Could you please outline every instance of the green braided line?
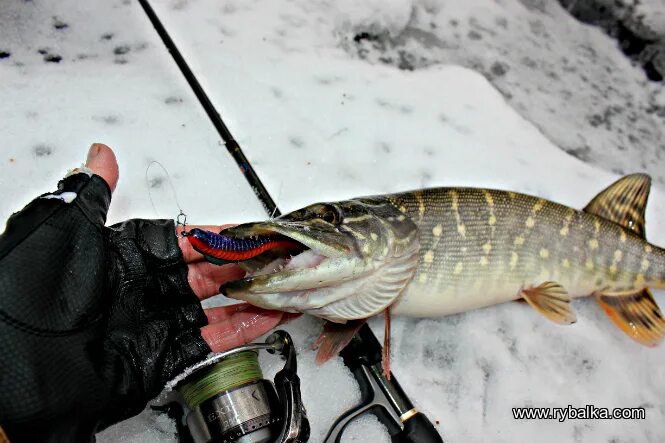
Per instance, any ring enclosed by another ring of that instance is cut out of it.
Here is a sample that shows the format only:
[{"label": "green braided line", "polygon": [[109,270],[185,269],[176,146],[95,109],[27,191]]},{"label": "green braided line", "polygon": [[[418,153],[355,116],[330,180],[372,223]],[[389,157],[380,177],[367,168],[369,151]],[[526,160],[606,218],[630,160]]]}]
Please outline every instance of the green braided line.
[{"label": "green braided line", "polygon": [[215,364],[201,372],[201,375],[197,374],[196,378],[182,385],[178,389],[188,406],[192,410],[204,401],[216,395],[220,392],[232,389],[245,384],[262,379],[263,375],[258,362],[258,354],[253,351],[246,351],[233,355]]}]

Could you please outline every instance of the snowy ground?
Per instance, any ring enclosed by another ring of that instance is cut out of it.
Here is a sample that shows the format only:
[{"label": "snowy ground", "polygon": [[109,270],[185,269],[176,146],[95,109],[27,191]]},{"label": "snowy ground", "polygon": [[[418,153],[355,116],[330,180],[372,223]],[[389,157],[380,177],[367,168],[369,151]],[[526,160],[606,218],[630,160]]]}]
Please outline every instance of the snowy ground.
[{"label": "snowy ground", "polygon": [[[665,245],[665,211],[663,141],[665,94],[661,85],[648,82],[642,70],[631,65],[606,33],[573,20],[555,1],[450,2],[438,1],[270,1],[158,0],[155,7],[283,212],[316,201],[439,185],[491,186],[532,193],[580,208],[619,173],[647,170],[657,179],[647,214],[649,239]],[[122,177],[111,219],[154,215],[144,176],[148,160],[157,159],[167,167],[191,222],[226,222],[265,218],[263,213],[135,2],[63,2],[51,5],[14,1],[0,8],[0,50],[12,55],[0,60],[0,191],[13,197],[0,201],[0,213],[4,218],[34,194],[45,190],[84,153],[86,143],[103,140],[119,150]],[[527,307],[513,303],[441,319],[397,319],[394,323],[394,372],[411,398],[437,425],[446,441],[663,441],[665,370],[663,349],[644,349],[624,337],[590,299],[575,301],[579,322],[567,328],[551,325]],[[339,360],[317,369],[308,346],[319,331],[316,319],[301,319],[287,326],[299,345],[304,398],[312,421],[313,441],[319,441],[336,416],[359,399],[354,381]],[[645,406],[646,421],[514,421],[511,406],[563,406]],[[99,435],[99,441],[173,441],[173,425],[148,411]],[[386,433],[373,418],[357,421],[343,441],[389,441]],[[157,178],[151,191],[161,217],[177,213],[165,181]],[[380,337],[381,322],[371,322]]]},{"label": "snowy ground", "polygon": [[617,43],[599,30],[573,20],[558,3],[553,1],[525,0],[505,2],[447,2],[425,1],[401,2],[403,8],[392,11],[388,20],[384,19],[373,10],[365,8],[365,13],[351,13],[339,28],[342,43],[348,52],[367,61],[386,63],[402,69],[417,69],[438,64],[458,64],[479,71],[504,95],[512,107],[541,130],[548,139],[571,155],[619,174],[634,170],[646,170],[661,182],[665,179],[664,166],[665,93],[662,83],[650,82],[616,47]]}]

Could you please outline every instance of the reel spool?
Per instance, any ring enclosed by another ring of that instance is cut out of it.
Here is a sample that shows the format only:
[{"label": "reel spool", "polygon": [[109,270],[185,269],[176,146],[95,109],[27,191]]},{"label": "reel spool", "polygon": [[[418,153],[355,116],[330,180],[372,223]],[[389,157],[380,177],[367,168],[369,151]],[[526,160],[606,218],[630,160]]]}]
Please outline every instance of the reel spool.
[{"label": "reel spool", "polygon": [[[195,365],[169,383],[170,387],[179,393],[184,404],[189,411],[186,421],[191,435],[195,443],[295,443],[306,442],[309,438],[309,424],[301,398],[299,378],[296,373],[297,369],[295,350],[290,335],[280,329],[268,336],[265,343],[253,343],[237,347],[215,355]],[[258,360],[258,352],[262,348],[273,354],[277,353],[286,359],[284,368],[275,375],[274,383],[264,379]]]}]

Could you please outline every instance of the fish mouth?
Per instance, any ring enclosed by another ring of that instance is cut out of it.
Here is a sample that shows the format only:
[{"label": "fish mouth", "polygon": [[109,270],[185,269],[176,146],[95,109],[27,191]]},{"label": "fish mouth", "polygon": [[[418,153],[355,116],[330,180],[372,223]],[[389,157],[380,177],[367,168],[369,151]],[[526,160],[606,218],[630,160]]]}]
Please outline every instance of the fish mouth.
[{"label": "fish mouth", "polygon": [[347,236],[331,226],[313,226],[309,223],[281,220],[273,220],[268,222],[249,223],[236,226],[223,231],[223,235],[238,238],[250,238],[260,236],[281,237],[297,243],[298,247],[289,250],[281,248],[272,249],[239,263],[249,273],[242,279],[228,282],[220,287],[220,292],[228,297],[246,301],[262,308],[296,312],[301,312],[305,305],[310,308],[315,305],[323,306],[330,301],[324,296],[319,301],[313,300],[314,293],[325,293],[325,287],[333,286],[357,277],[360,258],[356,256]]}]

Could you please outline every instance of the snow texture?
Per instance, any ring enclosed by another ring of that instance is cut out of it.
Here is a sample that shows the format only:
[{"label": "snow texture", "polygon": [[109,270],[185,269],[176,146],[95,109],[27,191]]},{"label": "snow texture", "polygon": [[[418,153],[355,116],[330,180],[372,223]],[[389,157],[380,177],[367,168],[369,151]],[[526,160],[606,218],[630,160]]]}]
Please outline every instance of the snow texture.
[{"label": "snow texture", "polygon": [[[647,171],[661,182],[665,179],[664,139],[665,113],[662,82],[650,82],[641,69],[633,65],[621,51],[616,50],[617,43],[599,29],[576,21],[556,2],[524,0],[503,3],[467,2],[463,6],[455,2],[414,1],[409,11],[400,11],[402,20],[383,21],[370,12],[359,20],[348,17],[341,28],[343,45],[349,53],[367,61],[385,63],[403,69],[412,70],[443,63],[466,66],[483,74],[521,115],[536,125],[548,139],[571,155],[619,174],[635,170]],[[627,155],[617,155],[617,151],[625,151]]]},{"label": "snow texture", "polygon": [[[252,191],[225,150],[211,124],[138,5],[133,2],[78,2],[73,0],[52,3],[13,1],[3,2],[0,8],[0,50],[11,55],[0,59],[0,188],[4,197],[0,200],[0,219],[4,220],[33,197],[56,188],[57,181],[71,168],[80,166],[91,142],[103,142],[114,147],[120,166],[120,180],[109,215],[109,223],[132,217],[176,218],[178,209],[169,179],[177,191],[177,198],[186,214],[200,223],[216,223],[224,213],[229,219],[251,220],[264,214]],[[169,173],[154,165],[158,160]]]}]

